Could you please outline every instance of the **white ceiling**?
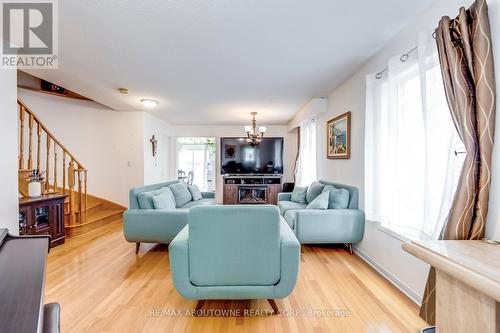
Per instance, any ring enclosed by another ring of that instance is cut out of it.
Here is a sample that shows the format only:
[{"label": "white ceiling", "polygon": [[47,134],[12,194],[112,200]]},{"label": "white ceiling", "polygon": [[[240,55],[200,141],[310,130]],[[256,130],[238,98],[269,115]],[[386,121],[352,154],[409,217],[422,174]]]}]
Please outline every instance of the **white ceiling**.
[{"label": "white ceiling", "polygon": [[[59,2],[59,70],[34,71],[30,73],[51,81],[120,111],[141,110],[140,98],[153,98],[161,101],[154,113],[173,124],[241,124],[249,121],[251,111],[259,112],[258,119],[261,124],[285,124],[309,98],[326,95],[351,74],[420,11],[426,8],[434,0],[168,0],[65,0]],[[120,87],[129,88],[130,94],[125,96],[116,90]]]}]

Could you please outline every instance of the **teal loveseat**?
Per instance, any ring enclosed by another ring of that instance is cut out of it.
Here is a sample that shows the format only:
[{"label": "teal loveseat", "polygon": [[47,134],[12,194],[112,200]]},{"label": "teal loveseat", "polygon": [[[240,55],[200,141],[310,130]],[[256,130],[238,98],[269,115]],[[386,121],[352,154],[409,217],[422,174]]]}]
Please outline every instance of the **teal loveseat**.
[{"label": "teal loveseat", "polygon": [[357,188],[347,185],[320,180],[319,183],[325,186],[330,185],[338,189],[344,189],[348,191],[349,195],[348,206],[344,209],[328,209],[324,210],[310,209],[306,209],[307,203],[299,203],[291,201],[291,193],[278,193],[278,205],[281,214],[294,232],[301,244],[329,244],[342,243],[347,244],[352,255],[352,244],[360,242],[363,238],[365,223],[365,213],[358,208],[358,200],[359,194]]},{"label": "teal loveseat", "polygon": [[[178,292],[186,298],[198,300],[215,299],[268,299],[275,312],[278,312],[274,299],[285,298],[291,293],[295,286],[299,268],[300,245],[292,231],[281,216],[276,206],[267,205],[251,206],[213,206],[193,207],[188,214],[188,223],[169,245],[170,264],[174,284]],[[198,310],[203,302],[199,302],[197,308]]]},{"label": "teal loveseat", "polygon": [[194,201],[190,201],[181,207],[169,210],[160,210],[154,209],[153,203],[149,202],[150,198],[139,200],[139,196],[141,193],[154,191],[173,184],[180,183],[176,180],[167,182],[135,188],[131,189],[129,193],[129,209],[123,213],[123,227],[125,238],[127,241],[136,243],[136,254],[139,251],[140,243],[163,243],[168,245],[187,223],[188,219],[188,212],[191,207],[209,205],[216,205],[214,192],[201,192],[202,199]]}]

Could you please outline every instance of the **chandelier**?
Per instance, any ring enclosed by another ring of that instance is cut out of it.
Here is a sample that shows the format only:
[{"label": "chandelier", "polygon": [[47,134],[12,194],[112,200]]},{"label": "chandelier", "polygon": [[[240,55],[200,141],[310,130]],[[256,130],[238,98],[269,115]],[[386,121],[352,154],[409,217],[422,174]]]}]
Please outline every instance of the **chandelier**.
[{"label": "chandelier", "polygon": [[257,132],[256,120],[255,116],[257,115],[257,112],[251,112],[252,117],[252,121],[250,126],[245,126],[245,131],[247,135],[247,142],[249,142],[252,146],[257,145],[261,142],[264,136],[265,130],[266,132],[266,127],[262,126],[259,127],[259,132]]}]

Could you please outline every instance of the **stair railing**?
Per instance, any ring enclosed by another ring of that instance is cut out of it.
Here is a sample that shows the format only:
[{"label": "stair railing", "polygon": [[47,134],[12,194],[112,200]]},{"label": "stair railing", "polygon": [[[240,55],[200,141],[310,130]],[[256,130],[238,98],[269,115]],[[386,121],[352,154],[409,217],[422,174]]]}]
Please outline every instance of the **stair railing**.
[{"label": "stair railing", "polygon": [[[84,223],[87,211],[87,170],[62,143],[58,141],[42,122],[22,101],[18,100],[19,128],[19,153],[18,157],[19,171],[23,171],[37,169],[42,171],[45,166],[46,180],[42,187],[45,194],[56,193],[61,193],[68,196],[69,200],[68,210],[69,214],[69,226]],[[24,140],[27,135],[27,142]],[[27,120],[27,129],[25,124]]]}]

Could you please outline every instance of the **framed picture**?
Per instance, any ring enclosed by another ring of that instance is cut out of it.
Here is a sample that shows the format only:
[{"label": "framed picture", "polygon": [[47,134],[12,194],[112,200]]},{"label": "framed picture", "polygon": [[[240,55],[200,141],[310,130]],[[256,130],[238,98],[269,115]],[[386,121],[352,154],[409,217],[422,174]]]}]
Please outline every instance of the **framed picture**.
[{"label": "framed picture", "polygon": [[236,158],[236,146],[234,145],[225,145],[225,149],[224,150],[225,154],[224,154],[226,159]]},{"label": "framed picture", "polygon": [[327,122],[327,159],[350,159],[350,148],[351,116],[351,112],[347,112],[337,117],[332,119]]}]

